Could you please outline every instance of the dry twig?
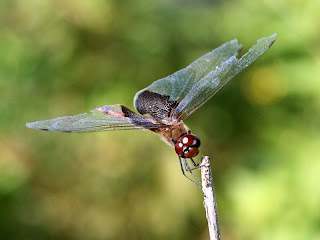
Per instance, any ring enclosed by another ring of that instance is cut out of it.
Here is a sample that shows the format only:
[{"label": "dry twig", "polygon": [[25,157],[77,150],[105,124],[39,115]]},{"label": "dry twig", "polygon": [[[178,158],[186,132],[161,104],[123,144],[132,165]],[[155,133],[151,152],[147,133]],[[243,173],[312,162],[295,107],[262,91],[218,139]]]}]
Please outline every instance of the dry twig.
[{"label": "dry twig", "polygon": [[202,189],[204,196],[204,206],[206,210],[206,217],[208,222],[208,226],[209,230],[210,240],[219,240],[221,239],[220,234],[220,230],[218,221],[217,208],[216,200],[215,195],[213,183],[212,173],[210,163],[210,159],[208,156],[204,156],[201,160],[200,166],[201,170],[201,175]]}]

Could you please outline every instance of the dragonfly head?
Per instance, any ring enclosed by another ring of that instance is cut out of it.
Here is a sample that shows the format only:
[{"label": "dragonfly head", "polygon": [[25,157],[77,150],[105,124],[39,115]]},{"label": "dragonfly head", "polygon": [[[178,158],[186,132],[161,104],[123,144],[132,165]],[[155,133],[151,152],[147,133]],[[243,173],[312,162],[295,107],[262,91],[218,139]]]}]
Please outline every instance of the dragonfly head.
[{"label": "dragonfly head", "polygon": [[175,150],[178,155],[183,158],[192,158],[196,156],[199,152],[200,142],[200,140],[196,135],[192,134],[183,134],[175,144]]}]

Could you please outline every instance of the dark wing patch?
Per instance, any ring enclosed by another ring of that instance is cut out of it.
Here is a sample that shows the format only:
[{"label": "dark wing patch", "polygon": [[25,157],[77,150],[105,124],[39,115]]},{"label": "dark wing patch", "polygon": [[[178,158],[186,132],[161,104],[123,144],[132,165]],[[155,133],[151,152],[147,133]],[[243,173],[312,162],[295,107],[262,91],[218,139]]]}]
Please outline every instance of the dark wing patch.
[{"label": "dark wing patch", "polygon": [[170,117],[173,111],[178,104],[178,102],[176,101],[171,101],[169,100],[169,96],[163,95],[149,91],[150,90],[144,90],[146,91],[141,91],[135,98],[135,99],[134,103],[135,107],[140,114],[149,114],[153,117],[160,119],[164,119]]},{"label": "dark wing patch", "polygon": [[138,114],[134,112],[128,108],[122,105],[120,105],[121,110],[124,115],[124,117],[134,118],[141,119],[142,117]]},{"label": "dark wing patch", "polygon": [[[155,128],[159,128],[168,127],[168,126],[160,122],[157,122],[157,126],[157,127],[155,127],[156,125],[150,120],[148,120],[144,118],[138,114],[134,112],[128,108],[122,105],[120,105],[121,109],[124,114],[125,117],[128,118],[131,123],[138,127],[143,127],[147,128],[151,130]],[[150,122],[147,124],[145,123]]]}]

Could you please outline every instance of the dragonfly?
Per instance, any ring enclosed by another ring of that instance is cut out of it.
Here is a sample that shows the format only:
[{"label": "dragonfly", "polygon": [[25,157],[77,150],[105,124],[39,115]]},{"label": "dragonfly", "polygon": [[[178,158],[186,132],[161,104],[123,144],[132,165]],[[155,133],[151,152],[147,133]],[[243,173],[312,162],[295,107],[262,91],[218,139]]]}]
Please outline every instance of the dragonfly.
[{"label": "dragonfly", "polygon": [[[199,58],[186,67],[176,72],[171,75],[153,82],[151,85],[137,92],[134,98],[134,106],[138,113],[137,113],[122,105],[107,105],[93,109],[90,113],[84,113],[72,116],[65,116],[47,120],[25,123],[28,128],[36,129],[46,131],[56,131],[72,133],[104,131],[113,130],[125,130],[138,129],[149,130],[157,134],[168,144],[174,148],[178,156],[181,170],[183,175],[200,188],[199,181],[192,171],[200,166],[192,159],[199,154],[200,140],[196,135],[192,134],[190,130],[183,121],[198,109],[212,97],[227,83],[235,76],[264,54],[275,42],[277,35],[273,35],[259,39],[256,44],[249,49],[241,58],[236,57],[242,50],[242,45],[235,39],[224,44]],[[190,159],[194,167],[192,169],[186,159]],[[195,181],[188,176],[186,172],[191,173]]]}]

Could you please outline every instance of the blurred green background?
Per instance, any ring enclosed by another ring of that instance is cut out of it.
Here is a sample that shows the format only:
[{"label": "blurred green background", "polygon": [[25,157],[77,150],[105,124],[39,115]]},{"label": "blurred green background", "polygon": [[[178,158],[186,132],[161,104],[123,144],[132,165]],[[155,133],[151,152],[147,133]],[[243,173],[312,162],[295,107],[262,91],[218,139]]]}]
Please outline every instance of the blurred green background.
[{"label": "blurred green background", "polygon": [[244,52],[262,37],[277,33],[278,40],[265,55],[234,79],[210,101],[185,121],[202,140],[201,153],[212,157],[222,240],[285,240],[320,240],[320,38],[319,1],[261,0],[256,1],[162,0],[155,1],[137,0],[128,1],[122,0],[1,0],[0,6],[0,239],[17,240],[57,239],[61,240],[140,239],[208,239],[207,223],[202,203],[202,193],[182,176],[175,152],[150,131],[126,131],[84,134],[69,134],[35,131],[25,127],[25,122],[87,112],[95,106],[120,103],[131,108],[134,94],[154,81],[181,69],[200,56],[228,41],[237,38],[244,44]]}]

